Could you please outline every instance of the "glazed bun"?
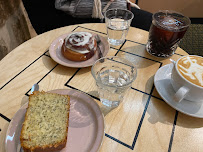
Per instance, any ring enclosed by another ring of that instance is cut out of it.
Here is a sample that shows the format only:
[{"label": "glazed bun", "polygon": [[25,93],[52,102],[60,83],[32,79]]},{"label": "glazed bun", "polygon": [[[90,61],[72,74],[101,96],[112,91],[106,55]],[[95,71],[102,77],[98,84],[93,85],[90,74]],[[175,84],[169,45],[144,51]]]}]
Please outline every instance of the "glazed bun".
[{"label": "glazed bun", "polygon": [[64,39],[64,42],[62,46],[61,51],[64,57],[68,59],[68,60],[75,61],[84,61],[89,59],[95,54],[97,47],[96,39],[94,37],[91,33],[87,32],[74,32],[70,34]]}]

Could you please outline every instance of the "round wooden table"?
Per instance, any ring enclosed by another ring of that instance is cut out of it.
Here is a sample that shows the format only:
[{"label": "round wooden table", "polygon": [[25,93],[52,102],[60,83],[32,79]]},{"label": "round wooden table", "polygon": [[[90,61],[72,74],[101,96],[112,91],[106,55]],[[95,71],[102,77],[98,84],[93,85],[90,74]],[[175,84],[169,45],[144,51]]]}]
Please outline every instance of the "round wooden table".
[{"label": "round wooden table", "polygon": [[[116,47],[111,46],[107,56],[120,56],[128,59],[137,65],[138,71],[138,75],[131,88],[125,97],[124,100],[117,108],[109,109],[102,105],[98,99],[97,89],[93,78],[91,74],[91,67],[81,68],[74,68],[62,66],[54,61],[50,56],[48,50],[51,43],[59,36],[72,31],[87,31],[99,34],[107,38],[105,24],[96,24],[85,24],[69,26],[53,30],[37,36],[19,46],[4,58],[0,62],[0,147],[0,151],[4,152],[5,138],[8,125],[14,115],[25,102],[29,95],[31,87],[34,83],[39,83],[40,90],[47,91],[57,89],[75,89],[88,94],[98,103],[104,115],[105,125],[105,132],[103,142],[100,151],[103,152],[150,151],[156,152],[161,151],[185,152],[190,151],[203,151],[203,120],[189,116],[177,111],[168,105],[158,94],[154,85],[154,75],[159,68],[170,63],[169,59],[162,59],[153,57],[146,52],[145,47],[148,37],[148,32],[135,28],[130,28],[128,35],[124,44]],[[176,52],[171,58],[176,60],[187,53],[179,47]]]}]

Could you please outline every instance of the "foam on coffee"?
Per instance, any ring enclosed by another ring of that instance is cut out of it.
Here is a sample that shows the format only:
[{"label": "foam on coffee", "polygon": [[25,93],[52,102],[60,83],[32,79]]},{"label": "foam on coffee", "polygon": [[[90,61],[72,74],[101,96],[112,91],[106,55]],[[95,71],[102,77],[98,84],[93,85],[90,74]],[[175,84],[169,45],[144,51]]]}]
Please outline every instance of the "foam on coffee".
[{"label": "foam on coffee", "polygon": [[185,57],[184,57],[178,61],[177,66],[177,67],[179,71],[182,75],[184,78],[193,83],[199,86],[203,87],[203,58],[199,56],[187,56]]}]

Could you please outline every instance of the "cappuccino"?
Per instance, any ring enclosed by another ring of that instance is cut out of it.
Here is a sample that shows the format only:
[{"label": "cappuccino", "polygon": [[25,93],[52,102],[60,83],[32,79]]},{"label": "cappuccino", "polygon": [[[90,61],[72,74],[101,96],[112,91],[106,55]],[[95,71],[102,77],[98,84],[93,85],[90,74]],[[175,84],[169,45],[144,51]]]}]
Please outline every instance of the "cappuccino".
[{"label": "cappuccino", "polygon": [[196,85],[203,87],[203,57],[197,56],[187,56],[182,58],[178,61],[177,66],[177,68],[181,75],[190,82]]}]

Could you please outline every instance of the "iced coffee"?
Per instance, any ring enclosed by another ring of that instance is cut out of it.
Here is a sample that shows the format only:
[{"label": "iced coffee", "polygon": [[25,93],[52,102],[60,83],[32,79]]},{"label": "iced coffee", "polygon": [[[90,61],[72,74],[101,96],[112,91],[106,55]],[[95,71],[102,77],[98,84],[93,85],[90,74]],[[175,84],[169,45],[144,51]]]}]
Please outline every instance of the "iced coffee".
[{"label": "iced coffee", "polygon": [[177,48],[178,46],[178,42],[182,39],[190,24],[190,19],[177,12],[171,11],[165,10],[167,11],[160,11],[154,14],[152,22],[149,33],[149,37],[148,42],[146,48],[147,52],[148,52],[152,55],[158,57],[163,57],[163,58],[172,56]]}]

